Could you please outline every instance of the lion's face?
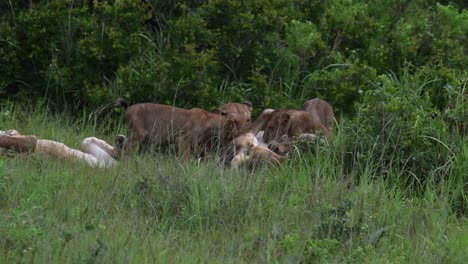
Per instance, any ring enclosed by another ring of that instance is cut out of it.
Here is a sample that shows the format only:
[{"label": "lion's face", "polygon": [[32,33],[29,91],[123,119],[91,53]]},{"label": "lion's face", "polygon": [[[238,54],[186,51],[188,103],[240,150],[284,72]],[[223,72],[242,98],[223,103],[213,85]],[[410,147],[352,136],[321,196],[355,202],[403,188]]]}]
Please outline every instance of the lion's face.
[{"label": "lion's face", "polygon": [[249,102],[246,102],[242,103],[228,103],[221,106],[218,109],[225,114],[227,118],[234,121],[238,129],[240,130],[246,127],[251,124],[251,118],[252,106]]}]

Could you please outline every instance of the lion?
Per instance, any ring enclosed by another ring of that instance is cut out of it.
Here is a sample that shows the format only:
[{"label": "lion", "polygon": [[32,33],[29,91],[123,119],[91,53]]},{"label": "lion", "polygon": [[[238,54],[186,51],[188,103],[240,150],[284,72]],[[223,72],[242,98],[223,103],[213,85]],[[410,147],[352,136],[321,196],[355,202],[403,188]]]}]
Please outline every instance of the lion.
[{"label": "lion", "polygon": [[308,112],[312,115],[316,116],[324,126],[331,130],[333,128],[334,124],[334,112],[332,106],[327,102],[323,100],[318,98],[314,98],[314,99],[307,100],[304,104],[303,109],[304,111]]},{"label": "lion", "polygon": [[281,109],[273,111],[264,126],[264,135],[263,135],[265,142],[275,141],[280,142],[284,141],[285,136],[290,139],[298,136],[302,134],[316,134],[320,132],[328,137],[332,136],[330,130],[324,125],[322,123],[320,119],[317,115],[310,115],[310,113],[302,110],[286,109]]},{"label": "lion", "polygon": [[[199,148],[201,156],[212,150],[217,148],[221,148],[233,139],[246,124],[250,118],[251,106],[244,105],[235,108],[234,102],[224,107],[229,113],[216,109],[210,112],[199,108],[194,108],[189,110],[177,107],[159,104],[147,103],[130,105],[125,112],[125,123],[128,129],[128,140],[125,144],[124,148],[128,151],[133,151],[138,148],[143,150],[147,150],[149,146],[157,146],[164,147],[172,144],[176,145],[182,158],[189,159],[194,148]],[[122,106],[126,107],[126,101],[119,100]],[[248,114],[242,113],[247,110]]]}]

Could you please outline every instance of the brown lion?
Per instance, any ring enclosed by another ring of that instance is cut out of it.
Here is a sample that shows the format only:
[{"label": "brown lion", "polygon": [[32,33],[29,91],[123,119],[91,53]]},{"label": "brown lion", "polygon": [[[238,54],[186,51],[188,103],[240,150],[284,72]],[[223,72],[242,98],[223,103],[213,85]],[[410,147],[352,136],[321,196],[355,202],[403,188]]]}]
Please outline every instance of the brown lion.
[{"label": "brown lion", "polygon": [[[193,149],[196,148],[203,154],[218,147],[221,148],[234,138],[250,119],[251,106],[240,104],[238,108],[233,102],[223,108],[231,112],[222,111],[218,109],[211,111],[195,108],[189,110],[166,105],[147,103],[135,104],[127,108],[125,114],[125,123],[128,129],[128,142],[125,143],[125,149],[132,151],[138,148],[145,150],[150,146],[167,146],[173,143],[176,145],[180,153],[183,158],[189,158]],[[128,106],[125,101],[120,100],[120,104],[125,107]],[[247,110],[248,114],[242,113]]]}]

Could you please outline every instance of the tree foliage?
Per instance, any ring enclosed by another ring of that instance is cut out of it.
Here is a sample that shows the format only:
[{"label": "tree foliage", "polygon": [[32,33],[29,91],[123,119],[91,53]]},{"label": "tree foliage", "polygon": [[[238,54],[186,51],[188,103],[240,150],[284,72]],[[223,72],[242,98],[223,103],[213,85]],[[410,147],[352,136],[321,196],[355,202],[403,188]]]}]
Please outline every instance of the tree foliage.
[{"label": "tree foliage", "polygon": [[379,2],[362,0],[316,1],[303,0],[243,1],[216,0],[212,1],[97,0],[53,0],[23,1],[4,1],[0,6],[0,93],[16,100],[46,98],[58,109],[77,109],[85,106],[95,108],[107,103],[119,96],[124,96],[132,102],[150,101],[183,106],[213,107],[223,101],[246,98],[252,101],[257,110],[266,107],[297,107],[307,98],[319,96],[331,102],[340,114],[353,115],[360,100],[360,93],[375,89],[381,75],[390,72],[399,73],[402,66],[406,63],[416,66],[415,71],[425,70],[439,80],[430,93],[432,104],[443,109],[449,100],[442,88],[449,85],[455,88],[466,75],[466,37],[468,30],[468,15],[464,1],[398,0]]}]

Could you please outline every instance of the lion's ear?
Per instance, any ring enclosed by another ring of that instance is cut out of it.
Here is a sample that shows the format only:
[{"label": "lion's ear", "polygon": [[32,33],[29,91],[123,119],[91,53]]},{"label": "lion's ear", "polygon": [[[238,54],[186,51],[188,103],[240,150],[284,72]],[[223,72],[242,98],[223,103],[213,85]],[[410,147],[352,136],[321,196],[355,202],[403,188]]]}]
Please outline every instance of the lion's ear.
[{"label": "lion's ear", "polygon": [[278,120],[278,125],[282,127],[286,126],[290,120],[291,118],[290,114],[284,113],[286,114],[282,114]]},{"label": "lion's ear", "polygon": [[283,134],[280,138],[281,143],[282,142],[284,142],[288,141],[289,138],[287,134]]},{"label": "lion's ear", "polygon": [[250,111],[252,110],[252,104],[249,100],[245,100],[241,103],[243,104],[247,106],[248,106]]},{"label": "lion's ear", "polygon": [[215,108],[210,111],[210,112],[221,115],[226,116],[227,116],[227,113],[224,111],[219,110],[221,109]]}]

